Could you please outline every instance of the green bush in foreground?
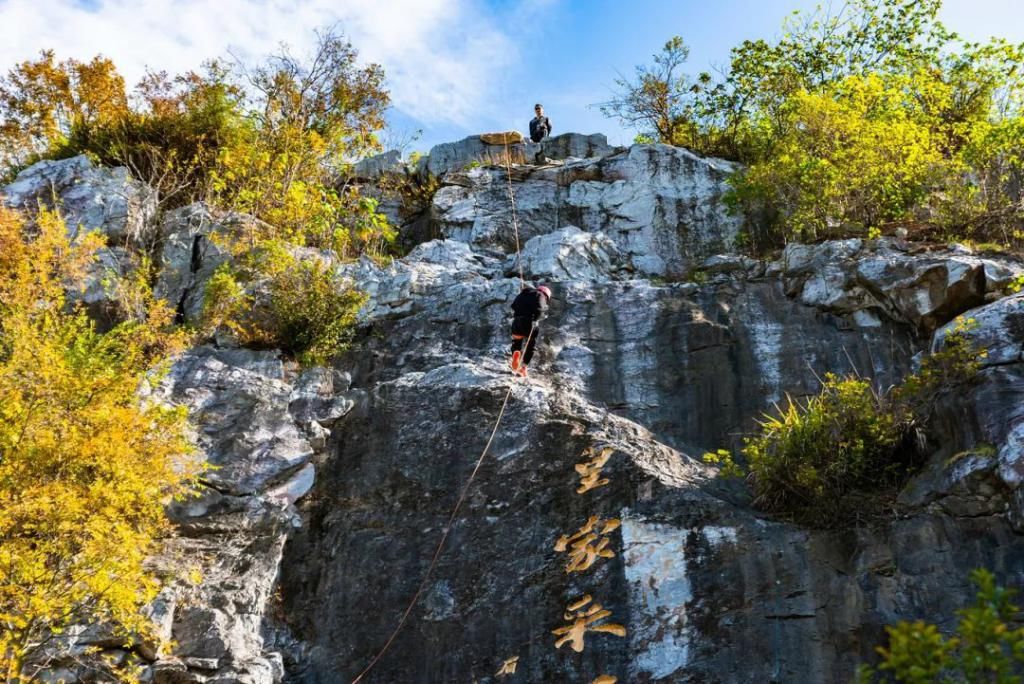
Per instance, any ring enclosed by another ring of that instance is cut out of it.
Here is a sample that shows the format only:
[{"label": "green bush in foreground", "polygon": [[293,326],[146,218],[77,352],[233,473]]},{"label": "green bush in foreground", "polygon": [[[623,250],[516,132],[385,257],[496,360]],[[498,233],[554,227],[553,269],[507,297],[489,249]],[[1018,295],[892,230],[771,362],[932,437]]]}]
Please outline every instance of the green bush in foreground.
[{"label": "green bush in foreground", "polygon": [[877,649],[882,659],[877,669],[862,668],[858,675],[859,684],[878,682],[898,682],[902,684],[932,684],[990,682],[996,684],[1020,684],[1024,679],[1024,627],[1012,628],[1019,609],[1013,602],[1014,591],[996,585],[993,575],[984,569],[977,569],[970,576],[978,591],[975,604],[958,612],[960,617],[955,635],[944,637],[936,626],[922,621],[902,622],[886,628],[890,645]]}]

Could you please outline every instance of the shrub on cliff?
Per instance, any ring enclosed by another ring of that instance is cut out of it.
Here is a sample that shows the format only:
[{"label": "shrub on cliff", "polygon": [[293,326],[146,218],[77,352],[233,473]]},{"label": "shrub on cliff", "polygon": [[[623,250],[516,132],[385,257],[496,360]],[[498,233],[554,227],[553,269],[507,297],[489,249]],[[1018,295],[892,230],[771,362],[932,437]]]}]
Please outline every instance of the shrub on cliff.
[{"label": "shrub on cliff", "polygon": [[[146,75],[130,99],[113,63],[98,57],[91,62],[57,61],[51,51],[16,66],[0,83],[0,161],[11,171],[33,159],[85,154],[105,164],[122,165],[157,190],[164,208],[201,200],[256,216],[243,232],[219,236],[223,248],[239,266],[235,272],[220,271],[207,286],[207,319],[228,328],[248,343],[279,346],[309,363],[321,361],[342,348],[350,336],[362,297],[318,261],[301,262],[293,257],[297,247],[329,250],[342,260],[364,255],[389,259],[396,232],[378,208],[377,200],[362,196],[349,177],[349,161],[379,148],[377,137],[389,99],[379,64],[360,65],[356,49],[338,33],[322,32],[308,60],[283,51],[250,68],[210,62],[202,74],[192,73],[172,78],[161,72]],[[245,289],[259,281],[270,291],[262,319],[247,321],[252,306]]]},{"label": "shrub on cliff", "polygon": [[[810,525],[827,526],[842,524],[872,508],[864,503],[880,493],[896,491],[922,463],[919,434],[927,428],[939,399],[973,381],[985,352],[974,348],[967,335],[975,323],[969,319],[960,319],[947,336],[943,348],[923,358],[920,368],[888,393],[879,393],[867,379],[826,375],[820,393],[802,402],[791,400],[774,415],[765,416],[756,434],[746,439],[742,452],[745,458],[755,506]],[[737,474],[738,468],[727,451],[721,450],[704,458],[723,467],[724,472]]]},{"label": "shrub on cliff", "polygon": [[847,497],[851,492],[875,490],[899,484],[914,463],[914,454],[899,449],[902,440],[896,420],[867,381],[856,377],[842,378],[827,374],[819,394],[802,403],[790,399],[779,415],[764,418],[758,435],[747,440],[743,452],[748,462],[756,507],[787,514],[799,520],[817,524],[826,524],[843,519],[851,504]]},{"label": "shrub on cliff", "polygon": [[305,60],[284,50],[252,68],[210,61],[204,72],[170,77],[162,72],[148,74],[129,97],[123,80],[110,60],[98,57],[90,62],[57,61],[51,51],[15,66],[0,83],[0,167],[7,178],[27,163],[43,158],[66,157],[84,153],[105,164],[123,166],[156,189],[163,206],[177,206],[201,200],[254,215],[275,229],[272,237],[303,245],[335,250],[342,258],[367,253],[377,257],[388,253],[395,232],[373,202],[361,196],[349,179],[350,161],[380,148],[375,133],[383,128],[389,96],[379,64],[359,65],[357,50],[341,36],[329,31],[319,34],[315,51]]},{"label": "shrub on cliff", "polygon": [[161,206],[171,208],[209,198],[212,178],[226,151],[242,144],[245,121],[242,91],[228,81],[229,72],[212,62],[203,75],[192,73],[171,79],[164,73],[149,74],[136,88],[135,95],[141,106],[122,111],[117,116],[98,121],[76,119],[65,135],[52,140],[47,156],[62,158],[85,154],[104,165],[127,167],[135,177],[155,189]]},{"label": "shrub on cliff", "polygon": [[139,391],[159,379],[166,355],[181,346],[181,334],[167,331],[172,313],[151,301],[146,314],[100,335],[82,311],[68,309],[63,288],[82,279],[100,241],[88,235],[70,244],[62,220],[44,212],[30,229],[13,213],[0,209],[0,583],[0,585],[0,670],[9,682],[34,681],[33,656],[53,646],[67,627],[74,624],[109,624],[126,645],[149,628],[139,609],[156,595],[157,580],[142,563],[168,528],[164,507],[169,497],[183,493],[196,469],[188,458],[191,450],[184,411],[141,399]]},{"label": "shrub on cliff", "polygon": [[251,251],[238,256],[238,267],[227,264],[220,267],[207,283],[204,294],[203,325],[211,333],[219,329],[227,330],[245,344],[279,348],[292,354],[303,364],[325,363],[346,348],[354,333],[358,312],[367,297],[335,272],[333,264],[319,257],[298,259],[287,244],[279,241],[268,241]]}]

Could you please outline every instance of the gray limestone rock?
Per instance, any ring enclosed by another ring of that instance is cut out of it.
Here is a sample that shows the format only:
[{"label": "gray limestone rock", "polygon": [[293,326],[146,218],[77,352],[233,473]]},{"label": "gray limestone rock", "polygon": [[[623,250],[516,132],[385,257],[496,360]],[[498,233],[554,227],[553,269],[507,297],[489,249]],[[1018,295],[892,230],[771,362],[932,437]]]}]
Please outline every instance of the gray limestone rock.
[{"label": "gray limestone rock", "polygon": [[[617,247],[614,242],[602,233],[588,233],[574,226],[567,226],[554,232],[532,238],[522,247],[521,264],[526,276],[533,279],[563,281],[586,281],[597,282],[609,280],[615,272],[623,267]],[[506,263],[505,272],[516,275],[518,266],[516,256],[512,254]]]},{"label": "gray limestone rock", "polygon": [[363,159],[355,164],[353,170],[355,177],[367,180],[375,180],[386,174],[401,171],[404,167],[399,150],[391,150],[386,152]]},{"label": "gray limestone rock", "polygon": [[[314,450],[307,438],[308,427],[326,411],[335,420],[352,404],[332,395],[335,388],[345,389],[344,378],[331,369],[310,368],[296,377],[286,370],[277,353],[238,349],[228,350],[201,347],[183,354],[173,365],[157,396],[165,401],[186,405],[195,424],[200,456],[215,467],[203,476],[204,485],[196,496],[173,504],[170,511],[179,531],[166,545],[154,562],[177,580],[165,588],[152,610],[175,643],[172,653],[161,658],[150,668],[153,682],[243,682],[273,684],[284,677],[281,656],[264,647],[263,624],[273,591],[284,541],[295,523],[293,505],[311,490],[315,481]],[[312,399],[344,403],[341,408],[295,411],[295,403]],[[327,436],[330,432],[316,425]]]},{"label": "gray limestone rock", "polygon": [[157,297],[165,300],[177,309],[181,322],[197,323],[201,317],[205,282],[229,257],[211,236],[236,234],[248,229],[258,228],[259,220],[247,215],[221,211],[202,203],[195,203],[169,212],[164,216],[160,229],[162,239],[161,268],[154,292]]},{"label": "gray limestone rock", "polygon": [[814,245],[788,244],[780,261],[768,266],[767,273],[781,273],[788,293],[798,297],[804,304],[839,313],[869,315],[874,319],[879,315],[911,323],[927,334],[964,312],[1002,295],[1008,283],[1024,270],[1020,261],[1010,256],[983,259],[958,251],[908,252],[898,241],[878,240],[871,244],[855,239],[826,242]]},{"label": "gray limestone rock", "polygon": [[134,179],[126,168],[111,168],[96,166],[84,154],[70,159],[40,161],[21,172],[14,181],[0,191],[7,206],[31,212],[41,206],[55,208],[65,217],[69,234],[74,235],[87,231],[100,231],[113,247],[127,244],[146,244],[154,235],[153,219],[157,208],[156,192]]},{"label": "gray limestone rock", "polygon": [[281,475],[301,467],[311,458],[313,451],[289,411],[292,388],[284,382],[261,372],[263,365],[275,362],[275,354],[268,352],[248,352],[249,359],[239,364],[240,351],[225,360],[214,349],[200,348],[185,355],[174,364],[166,380],[171,399],[188,407],[193,420],[202,426],[197,435],[198,443],[207,461],[216,468],[204,477],[219,491],[236,496],[250,495],[261,490]]},{"label": "gray limestone rock", "polygon": [[727,175],[735,168],[727,161],[700,158],[686,150],[662,145],[637,145],[607,157],[570,161],[559,167],[528,168],[512,177],[517,221],[513,223],[506,170],[498,168],[475,168],[465,175],[465,184],[443,186],[434,198],[433,215],[445,237],[466,243],[477,249],[496,249],[513,254],[517,228],[520,244],[571,225],[588,232],[602,233],[614,242],[626,266],[639,274],[661,277],[682,276],[708,256],[730,248],[743,223],[740,217],[730,215],[721,201]]}]

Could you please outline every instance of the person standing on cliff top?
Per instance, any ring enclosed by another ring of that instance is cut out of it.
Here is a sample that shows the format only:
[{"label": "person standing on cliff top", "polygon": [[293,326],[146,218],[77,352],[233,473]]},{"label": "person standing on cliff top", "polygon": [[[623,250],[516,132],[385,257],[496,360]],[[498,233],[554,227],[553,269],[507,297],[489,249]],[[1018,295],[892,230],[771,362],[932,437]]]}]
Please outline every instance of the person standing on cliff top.
[{"label": "person standing on cliff top", "polygon": [[539,103],[535,105],[535,112],[536,116],[530,121],[529,126],[530,139],[537,144],[550,135],[552,130],[551,123],[548,117],[544,115],[543,106]]},{"label": "person standing on cliff top", "polygon": [[[532,359],[538,334],[538,323],[545,317],[552,291],[546,286],[542,285],[535,288],[526,285],[511,304],[513,315],[511,334],[512,338],[511,348],[512,352],[511,365],[513,372],[525,377],[527,373],[527,366]],[[523,350],[525,340],[525,354]]]}]

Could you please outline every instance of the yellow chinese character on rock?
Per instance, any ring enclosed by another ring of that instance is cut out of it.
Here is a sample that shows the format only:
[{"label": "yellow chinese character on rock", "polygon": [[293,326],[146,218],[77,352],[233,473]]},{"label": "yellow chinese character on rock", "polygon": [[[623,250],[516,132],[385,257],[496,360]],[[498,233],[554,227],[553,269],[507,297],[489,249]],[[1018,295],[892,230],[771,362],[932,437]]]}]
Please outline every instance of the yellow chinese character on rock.
[{"label": "yellow chinese character on rock", "polygon": [[585,524],[577,532],[570,536],[563,535],[557,541],[554,548],[557,553],[568,553],[569,559],[566,565],[566,573],[581,572],[587,570],[600,558],[613,558],[616,554],[606,547],[611,541],[605,536],[619,527],[621,523],[619,519],[610,519],[602,522],[597,516],[591,516]]},{"label": "yellow chinese character on rock", "polygon": [[577,494],[582,494],[593,489],[603,486],[609,483],[608,478],[601,478],[601,470],[608,461],[615,449],[605,447],[599,454],[595,455],[587,461],[582,462],[575,465],[575,470],[580,476],[581,485],[576,490]]},{"label": "yellow chinese character on rock", "polygon": [[577,601],[569,605],[563,617],[569,624],[551,631],[554,635],[560,637],[555,643],[556,649],[570,642],[573,650],[578,653],[585,649],[584,637],[587,632],[601,632],[613,634],[622,638],[627,634],[624,626],[616,624],[594,624],[611,615],[611,611],[605,609],[598,603],[592,603],[593,599],[590,595],[586,595]]},{"label": "yellow chinese character on rock", "polygon": [[615,676],[605,674],[599,676],[593,680],[591,684],[616,684],[618,680]]},{"label": "yellow chinese character on rock", "polygon": [[515,674],[519,657],[520,656],[514,656],[505,660],[498,671],[495,676],[500,677]]}]

